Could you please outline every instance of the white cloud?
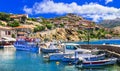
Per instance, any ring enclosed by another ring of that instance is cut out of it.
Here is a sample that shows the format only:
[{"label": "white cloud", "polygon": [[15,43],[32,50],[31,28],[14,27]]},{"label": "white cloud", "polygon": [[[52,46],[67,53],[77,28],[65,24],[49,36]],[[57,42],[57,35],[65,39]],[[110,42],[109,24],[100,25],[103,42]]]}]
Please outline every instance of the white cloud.
[{"label": "white cloud", "polygon": [[35,3],[32,8],[29,8],[26,6],[25,5],[23,10],[27,13],[30,14],[42,14],[49,13],[60,14],[58,15],[63,14],[70,13],[74,13],[84,16],[82,17],[93,18],[94,21],[98,21],[100,19],[113,19],[119,17],[120,17],[120,8],[109,7],[100,5],[101,4],[91,3],[83,5],[78,5],[77,3],[73,2],[69,4],[68,3],[64,3],[60,2],[61,3],[56,3],[53,1],[43,1],[45,2]]},{"label": "white cloud", "polygon": [[27,13],[30,14],[32,14],[32,9],[31,8],[27,8],[27,6],[24,6],[23,10]]},{"label": "white cloud", "polygon": [[106,1],[105,4],[107,4],[114,1],[112,0],[104,0]]}]

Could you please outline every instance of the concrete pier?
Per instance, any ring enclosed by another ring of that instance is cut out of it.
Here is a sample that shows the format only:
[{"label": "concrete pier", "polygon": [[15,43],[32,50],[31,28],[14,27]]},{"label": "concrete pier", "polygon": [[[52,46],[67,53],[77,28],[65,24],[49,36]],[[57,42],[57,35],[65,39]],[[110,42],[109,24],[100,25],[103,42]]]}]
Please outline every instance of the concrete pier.
[{"label": "concrete pier", "polygon": [[118,58],[120,58],[120,47],[119,46],[117,47],[118,46],[105,45],[80,45],[81,48],[88,49],[95,49],[95,48],[99,49],[104,50],[114,56]]}]

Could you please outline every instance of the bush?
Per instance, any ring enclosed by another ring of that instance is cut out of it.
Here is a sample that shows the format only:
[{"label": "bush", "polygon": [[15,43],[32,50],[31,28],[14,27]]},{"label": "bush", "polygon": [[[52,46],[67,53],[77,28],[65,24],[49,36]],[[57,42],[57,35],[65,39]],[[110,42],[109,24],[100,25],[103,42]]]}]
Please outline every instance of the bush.
[{"label": "bush", "polygon": [[15,34],[12,34],[12,38],[15,38]]},{"label": "bush", "polygon": [[14,21],[10,23],[7,25],[11,27],[16,27],[20,25],[21,24],[17,21]]},{"label": "bush", "polygon": [[0,20],[7,21],[7,22],[10,21],[10,15],[5,13],[2,13],[1,11],[0,16]]},{"label": "bush", "polygon": [[60,27],[64,27],[64,24],[60,24]]},{"label": "bush", "polygon": [[83,34],[84,34],[82,30],[77,30],[78,33]]},{"label": "bush", "polygon": [[46,24],[46,27],[49,29],[51,29],[55,26],[52,24]]},{"label": "bush", "polygon": [[37,19],[35,18],[28,18],[27,20],[33,21],[37,21]]},{"label": "bush", "polygon": [[1,26],[5,26],[5,23],[4,25],[1,21],[0,24]]},{"label": "bush", "polygon": [[34,32],[36,32],[40,30],[38,29],[40,28],[36,27],[34,28]]},{"label": "bush", "polygon": [[45,30],[45,26],[38,26],[34,28],[34,32],[42,31]]}]

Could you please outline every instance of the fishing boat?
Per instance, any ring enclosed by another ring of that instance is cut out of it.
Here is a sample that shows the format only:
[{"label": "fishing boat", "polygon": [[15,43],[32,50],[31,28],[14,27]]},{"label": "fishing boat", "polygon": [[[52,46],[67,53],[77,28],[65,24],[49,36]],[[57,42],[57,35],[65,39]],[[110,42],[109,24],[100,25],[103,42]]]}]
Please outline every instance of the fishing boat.
[{"label": "fishing boat", "polygon": [[44,56],[44,58],[48,58],[48,59],[53,61],[54,60],[62,60],[64,56],[73,55],[75,50],[79,49],[77,46],[80,44],[70,43],[64,43],[66,44],[61,44],[61,51],[63,52],[55,53],[51,53],[47,55]]},{"label": "fishing boat", "polygon": [[64,56],[68,56],[69,54],[69,56],[74,54],[72,53],[65,53],[61,52],[59,53],[55,53],[49,54],[43,57],[49,59],[51,61],[57,61],[62,60]]},{"label": "fishing boat", "polygon": [[67,62],[74,62],[74,61],[79,59],[79,57],[84,59],[88,61],[94,61],[98,60],[105,59],[105,53],[100,53],[99,54],[100,50],[93,50],[95,51],[91,50],[83,49],[78,49],[80,50],[76,50],[74,54],[75,55],[70,56],[72,55],[64,56],[62,60],[62,61]]},{"label": "fishing boat", "polygon": [[57,45],[52,42],[51,42],[45,47],[41,47],[41,52],[46,53],[56,53],[60,52],[60,50],[57,46]]},{"label": "fishing boat", "polygon": [[87,61],[83,59],[84,60],[80,60],[76,62],[75,66],[78,67],[86,68],[89,67],[94,67],[107,65],[111,65],[116,63],[117,62],[117,58],[111,58],[102,60],[92,61]]},{"label": "fishing boat", "polygon": [[35,39],[25,38],[18,38],[14,44],[14,46],[16,49],[17,50],[31,51],[34,52],[39,52],[39,44],[38,46],[39,39]]}]

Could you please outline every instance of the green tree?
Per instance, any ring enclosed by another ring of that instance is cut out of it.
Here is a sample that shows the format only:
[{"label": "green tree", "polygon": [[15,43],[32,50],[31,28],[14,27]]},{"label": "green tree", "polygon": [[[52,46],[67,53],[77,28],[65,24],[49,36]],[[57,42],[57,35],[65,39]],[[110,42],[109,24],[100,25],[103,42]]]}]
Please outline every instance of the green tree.
[{"label": "green tree", "polygon": [[80,30],[76,31],[81,34],[83,34],[84,31]]},{"label": "green tree", "polygon": [[60,24],[60,27],[64,27],[64,24]]},{"label": "green tree", "polygon": [[54,25],[50,23],[51,24],[46,24],[46,26],[48,29],[52,29],[54,26]]},{"label": "green tree", "polygon": [[0,12],[0,20],[7,21],[7,22],[10,21],[10,14],[5,14],[7,13]]},{"label": "green tree", "polygon": [[34,28],[34,32],[42,31],[45,30],[45,26],[37,26]]},{"label": "green tree", "polygon": [[15,34],[12,34],[12,38],[15,38]]},{"label": "green tree", "polygon": [[14,22],[8,23],[8,26],[12,27],[16,27],[20,25],[21,24],[17,21],[12,21]]},{"label": "green tree", "polygon": [[36,32],[40,30],[38,29],[40,28],[36,27],[34,28],[34,32]]}]

